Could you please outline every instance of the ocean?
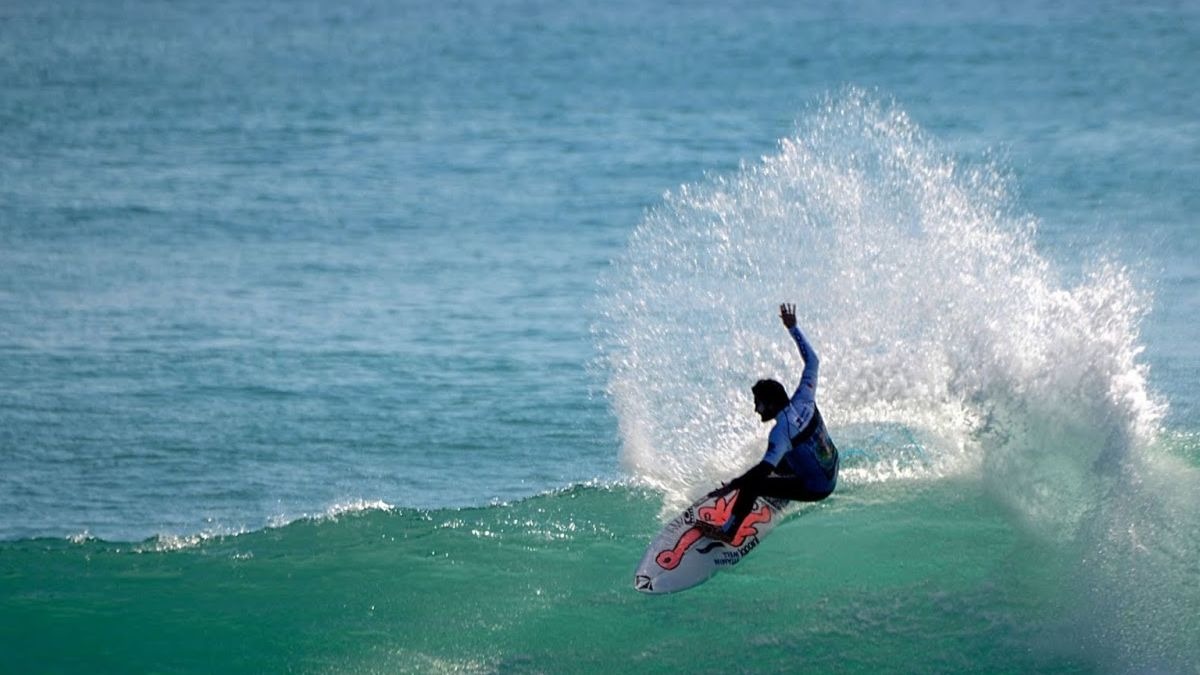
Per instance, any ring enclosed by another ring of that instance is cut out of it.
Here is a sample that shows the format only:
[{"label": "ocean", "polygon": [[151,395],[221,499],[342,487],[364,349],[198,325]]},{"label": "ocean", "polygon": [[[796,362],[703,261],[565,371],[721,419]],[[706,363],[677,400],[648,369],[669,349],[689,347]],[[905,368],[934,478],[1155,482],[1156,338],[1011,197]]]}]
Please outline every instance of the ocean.
[{"label": "ocean", "polygon": [[[804,3],[284,0],[2,2],[0,10],[0,672],[696,672],[1200,673],[1200,87],[1200,7],[1191,2]],[[798,507],[743,563],[684,593],[649,597],[633,590],[633,571],[653,535],[687,502],[756,463],[766,445],[748,390],[760,376],[795,381],[802,365],[775,312],[790,301],[822,360],[818,401],[843,460],[838,490],[826,501]]]}]

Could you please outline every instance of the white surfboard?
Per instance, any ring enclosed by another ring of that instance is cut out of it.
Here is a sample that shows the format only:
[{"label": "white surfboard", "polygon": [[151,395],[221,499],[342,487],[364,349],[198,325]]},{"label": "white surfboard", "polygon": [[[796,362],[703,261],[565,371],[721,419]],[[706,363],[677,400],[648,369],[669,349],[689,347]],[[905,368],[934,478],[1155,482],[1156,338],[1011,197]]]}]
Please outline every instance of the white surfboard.
[{"label": "white surfboard", "polygon": [[719,525],[727,519],[737,495],[736,491],[722,497],[705,497],[695,503],[667,524],[649,546],[635,573],[634,586],[638,591],[653,594],[663,594],[687,589],[703,583],[720,570],[734,566],[750,553],[782,517],[787,500],[761,497],[755,501],[754,508],[744,520],[735,536],[727,543],[704,536],[695,526],[700,520]]}]

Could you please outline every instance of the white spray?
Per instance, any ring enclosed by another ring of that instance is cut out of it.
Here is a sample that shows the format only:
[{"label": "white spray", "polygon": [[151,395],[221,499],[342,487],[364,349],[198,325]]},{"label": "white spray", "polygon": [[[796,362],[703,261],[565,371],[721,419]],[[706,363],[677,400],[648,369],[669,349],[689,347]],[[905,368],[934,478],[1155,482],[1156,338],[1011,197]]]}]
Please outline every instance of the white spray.
[{"label": "white spray", "polygon": [[[1165,406],[1149,390],[1137,330],[1149,304],[1121,267],[1101,262],[1076,286],[1067,286],[1035,248],[1036,220],[1015,208],[1004,176],[992,165],[962,166],[921,131],[902,110],[852,89],[806,116],[777,152],[731,175],[680,188],[648,214],[602,284],[603,321],[597,326],[623,440],[622,465],[633,477],[664,492],[670,508],[756,462],[766,435],[753,413],[749,387],[759,377],[773,377],[791,386],[799,377],[802,362],[773,312],[780,301],[796,301],[801,324],[823,359],[818,401],[835,438],[901,429],[922,451],[906,456],[902,448],[843,466],[842,486],[974,472],[1038,534],[1080,542],[1081,557],[1114,551],[1098,569],[1138,567],[1126,522],[1163,505],[1138,493],[1122,501],[1107,497],[1116,484],[1163,473],[1152,468],[1145,451],[1158,438]],[[1194,523],[1169,539],[1178,547],[1196,543]],[[1195,520],[1200,508],[1184,491],[1174,504]]]}]

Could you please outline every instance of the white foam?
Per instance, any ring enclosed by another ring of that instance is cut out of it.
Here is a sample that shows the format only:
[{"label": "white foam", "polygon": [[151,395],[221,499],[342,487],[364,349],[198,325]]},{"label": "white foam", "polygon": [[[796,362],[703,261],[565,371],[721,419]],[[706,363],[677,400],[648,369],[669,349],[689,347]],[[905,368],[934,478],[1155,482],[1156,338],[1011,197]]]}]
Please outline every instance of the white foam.
[{"label": "white foam", "polygon": [[318,513],[305,513],[298,515],[290,515],[282,514],[272,517],[267,524],[269,528],[281,528],[298,521],[331,521],[336,522],[341,516],[373,511],[390,512],[396,510],[396,507],[382,500],[358,498],[344,501],[334,502]]},{"label": "white foam", "polygon": [[334,519],[342,515],[358,513],[368,511],[392,511],[395,507],[388,503],[381,500],[374,500],[359,499],[349,501],[336,503],[328,507],[323,514],[325,518]]},{"label": "white foam", "polygon": [[157,553],[177,551],[196,547],[207,541],[220,538],[237,536],[248,531],[244,528],[214,527],[200,532],[182,535],[163,533],[134,546],[130,550],[136,553]]}]

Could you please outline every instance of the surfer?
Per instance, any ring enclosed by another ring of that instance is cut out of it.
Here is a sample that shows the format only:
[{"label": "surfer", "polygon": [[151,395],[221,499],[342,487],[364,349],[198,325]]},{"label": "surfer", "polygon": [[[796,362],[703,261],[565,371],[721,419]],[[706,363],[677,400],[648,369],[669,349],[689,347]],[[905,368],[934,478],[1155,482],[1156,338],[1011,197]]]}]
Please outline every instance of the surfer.
[{"label": "surfer", "polygon": [[723,525],[701,522],[696,525],[707,536],[727,542],[734,538],[743,520],[750,512],[756,499],[761,496],[801,501],[819,501],[829,496],[835,488],[838,468],[838,453],[828,434],[815,401],[819,362],[817,355],[796,322],[795,305],[780,305],[780,318],[797,345],[804,363],[801,380],[794,394],[789,398],[783,385],[772,379],[759,380],[752,388],[756,412],[764,423],[774,421],[775,425],[769,433],[767,450],[763,458],[757,465],[710,493],[709,497],[718,497],[739,490],[731,514]]}]

